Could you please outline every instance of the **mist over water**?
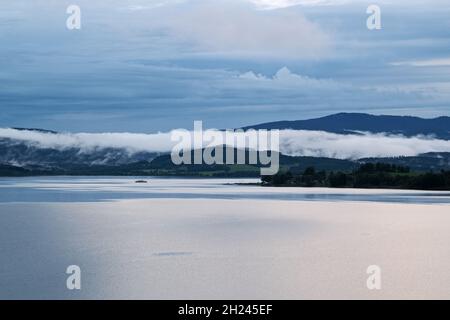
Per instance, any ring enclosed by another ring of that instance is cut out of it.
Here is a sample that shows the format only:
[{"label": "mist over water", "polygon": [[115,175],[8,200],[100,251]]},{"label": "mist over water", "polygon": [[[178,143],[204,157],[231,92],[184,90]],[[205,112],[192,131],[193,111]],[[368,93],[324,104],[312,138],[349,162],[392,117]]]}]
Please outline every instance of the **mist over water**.
[{"label": "mist over water", "polygon": [[[325,157],[343,159],[356,159],[368,157],[380,157],[413,156],[428,152],[450,152],[450,141],[438,139],[431,136],[424,136],[406,137],[401,135],[385,134],[375,134],[362,132],[353,134],[338,134],[321,131],[280,130],[280,152],[286,155],[300,156]],[[0,138],[9,139],[14,143],[20,142],[31,146],[43,148],[51,148],[59,150],[64,150],[72,148],[79,148],[81,152],[90,152],[97,149],[114,148],[123,149],[131,154],[141,152],[171,152],[176,143],[170,140],[173,132],[164,132],[149,134],[125,133],[51,133],[0,128]],[[235,137],[241,137],[244,133],[234,132]],[[191,145],[187,145],[183,148],[191,148]],[[211,129],[210,133],[215,132]]]}]

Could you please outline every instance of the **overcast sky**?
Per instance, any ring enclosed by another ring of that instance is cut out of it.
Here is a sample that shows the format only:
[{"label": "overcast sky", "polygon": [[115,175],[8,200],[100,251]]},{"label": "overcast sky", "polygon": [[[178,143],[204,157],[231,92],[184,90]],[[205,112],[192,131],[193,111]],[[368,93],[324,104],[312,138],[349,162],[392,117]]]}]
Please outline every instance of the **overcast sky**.
[{"label": "overcast sky", "polygon": [[[377,114],[395,114],[431,117],[450,114],[450,1],[435,0],[425,1],[279,0],[36,0],[0,0],[0,127],[34,127],[73,132],[103,132],[107,131],[150,132],[163,131],[175,128],[192,128],[194,120],[203,120],[206,127],[229,128],[277,120],[310,118],[340,112],[365,112]],[[382,29],[370,31],[366,28],[367,6],[373,2],[381,7]],[[81,7],[82,30],[66,29],[67,8],[72,3]]]}]

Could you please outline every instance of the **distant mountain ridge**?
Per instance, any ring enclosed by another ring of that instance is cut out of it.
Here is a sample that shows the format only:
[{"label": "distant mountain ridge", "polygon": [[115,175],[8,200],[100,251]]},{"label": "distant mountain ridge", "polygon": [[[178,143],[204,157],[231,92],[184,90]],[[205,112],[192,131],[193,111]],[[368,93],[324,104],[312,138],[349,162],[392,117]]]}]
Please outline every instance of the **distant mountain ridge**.
[{"label": "distant mountain ridge", "polygon": [[277,129],[281,130],[286,129],[323,131],[341,134],[348,134],[360,131],[367,132],[378,133],[401,134],[408,137],[420,135],[430,135],[440,139],[450,140],[450,117],[444,116],[432,119],[426,119],[418,117],[408,116],[374,115],[359,113],[339,113],[319,118],[306,120],[282,121],[272,122],[249,126],[243,128],[244,130],[255,129],[255,130],[262,129]]},{"label": "distant mountain ridge", "polygon": [[58,132],[52,130],[48,130],[37,128],[28,128],[14,127],[10,129],[12,129],[20,131],[26,131],[37,132],[44,133],[57,134]]}]

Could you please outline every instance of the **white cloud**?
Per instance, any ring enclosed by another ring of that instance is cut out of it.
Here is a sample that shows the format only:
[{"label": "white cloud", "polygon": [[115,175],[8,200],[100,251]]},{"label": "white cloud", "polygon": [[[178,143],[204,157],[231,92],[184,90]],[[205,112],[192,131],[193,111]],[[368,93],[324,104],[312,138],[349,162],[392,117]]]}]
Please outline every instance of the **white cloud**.
[{"label": "white cloud", "polygon": [[391,63],[391,65],[398,66],[403,66],[424,67],[437,67],[450,66],[450,57],[448,58],[435,59],[421,60],[403,61]]},{"label": "white cloud", "polygon": [[289,88],[297,88],[303,90],[313,89],[318,90],[331,90],[343,88],[347,86],[330,79],[318,79],[294,73],[288,67],[284,67],[279,70],[276,73],[273,77],[268,77],[260,74],[256,74],[252,71],[244,73],[238,76],[239,79],[245,80],[254,84],[258,84],[270,86],[272,88],[277,87],[286,89]]},{"label": "white cloud", "polygon": [[[318,131],[281,130],[280,135],[280,151],[285,155],[326,157],[344,159],[356,159],[366,157],[379,157],[412,156],[428,152],[450,152],[450,141],[421,136],[413,137],[406,137],[398,135],[376,134],[367,133],[358,135],[354,134],[348,135],[336,134]],[[73,134],[67,133],[55,134],[32,131],[21,131],[13,129],[0,129],[0,138],[7,138],[22,141],[35,146],[45,148],[53,148],[62,150],[68,148],[79,148],[85,152],[98,148],[120,148],[125,149],[132,153],[143,151],[154,152],[170,152],[175,144],[171,140],[171,132],[150,134],[114,133],[101,133],[97,134],[81,133]]]},{"label": "white cloud", "polygon": [[285,8],[293,6],[301,5],[306,6],[329,5],[334,5],[343,4],[348,2],[348,0],[248,0],[253,3],[258,7],[262,9],[274,9]]},{"label": "white cloud", "polygon": [[148,0],[146,1],[136,1],[130,4],[129,4],[127,8],[132,11],[134,11],[149,10],[163,7],[167,5],[179,4],[184,2],[188,0]]},{"label": "white cloud", "polygon": [[209,53],[242,56],[260,56],[298,58],[317,58],[327,54],[332,44],[331,38],[316,24],[308,20],[299,12],[277,12],[256,10],[251,6],[240,1],[223,1],[219,0],[212,2],[196,1],[185,6],[180,6],[182,10],[167,12],[166,18],[160,23],[171,35],[175,39],[182,43],[190,43],[193,47],[193,51],[200,53]]},{"label": "white cloud", "polygon": [[381,157],[414,156],[422,153],[431,152],[450,152],[450,141],[421,136],[411,137],[406,137],[399,135],[376,134],[366,133],[359,135],[354,134],[348,135],[344,135],[318,131],[310,131],[282,130],[281,137],[280,150],[284,153],[289,155],[304,156],[318,156],[343,159],[357,159],[367,157]]},{"label": "white cloud", "polygon": [[[350,4],[373,4],[373,1],[369,0],[243,0],[245,1],[249,1],[253,3],[258,7],[264,9],[274,9],[285,8],[299,5],[302,6],[334,6]],[[391,5],[396,4],[405,5],[403,4],[413,5],[424,4],[423,0],[398,0],[394,1],[390,0],[378,0],[375,2],[379,5]],[[426,4],[444,5],[448,5],[448,0],[429,0]]]},{"label": "white cloud", "polygon": [[0,129],[0,138],[6,138],[15,140],[24,141],[32,145],[43,148],[52,148],[62,150],[68,148],[79,148],[84,151],[89,151],[96,148],[118,148],[125,149],[132,153],[142,151],[165,152],[171,149],[170,137],[170,133],[146,134],[122,133],[100,133],[96,134],[86,133],[78,133],[74,134],[68,133],[63,133],[55,134],[42,132],[22,130],[18,130],[6,128],[7,129]]},{"label": "white cloud", "polygon": [[[338,5],[347,3],[352,0],[227,0],[228,3],[233,2],[251,3],[255,5],[259,9],[269,10],[274,9],[286,8],[299,5],[304,6]],[[129,1],[128,9],[135,11],[140,10],[145,10],[152,9],[172,4],[177,4],[185,2],[195,2],[195,0],[139,0],[135,1]],[[213,0],[217,2],[215,3],[220,2],[220,0]],[[202,1],[203,5],[206,2]],[[211,0],[208,1],[212,2]]]}]

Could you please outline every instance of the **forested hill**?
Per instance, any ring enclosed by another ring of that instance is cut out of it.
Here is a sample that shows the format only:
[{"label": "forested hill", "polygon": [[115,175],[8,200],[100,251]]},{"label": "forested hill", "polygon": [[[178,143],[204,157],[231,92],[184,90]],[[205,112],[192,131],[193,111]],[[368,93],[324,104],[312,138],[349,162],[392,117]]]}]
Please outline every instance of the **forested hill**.
[{"label": "forested hill", "polygon": [[315,119],[286,121],[270,122],[246,127],[243,129],[276,129],[311,130],[345,134],[353,133],[358,131],[376,133],[401,134],[408,137],[420,135],[430,135],[440,139],[450,140],[450,117],[440,117],[432,119],[426,119],[417,117],[409,116],[375,115],[360,113],[340,113]]}]

